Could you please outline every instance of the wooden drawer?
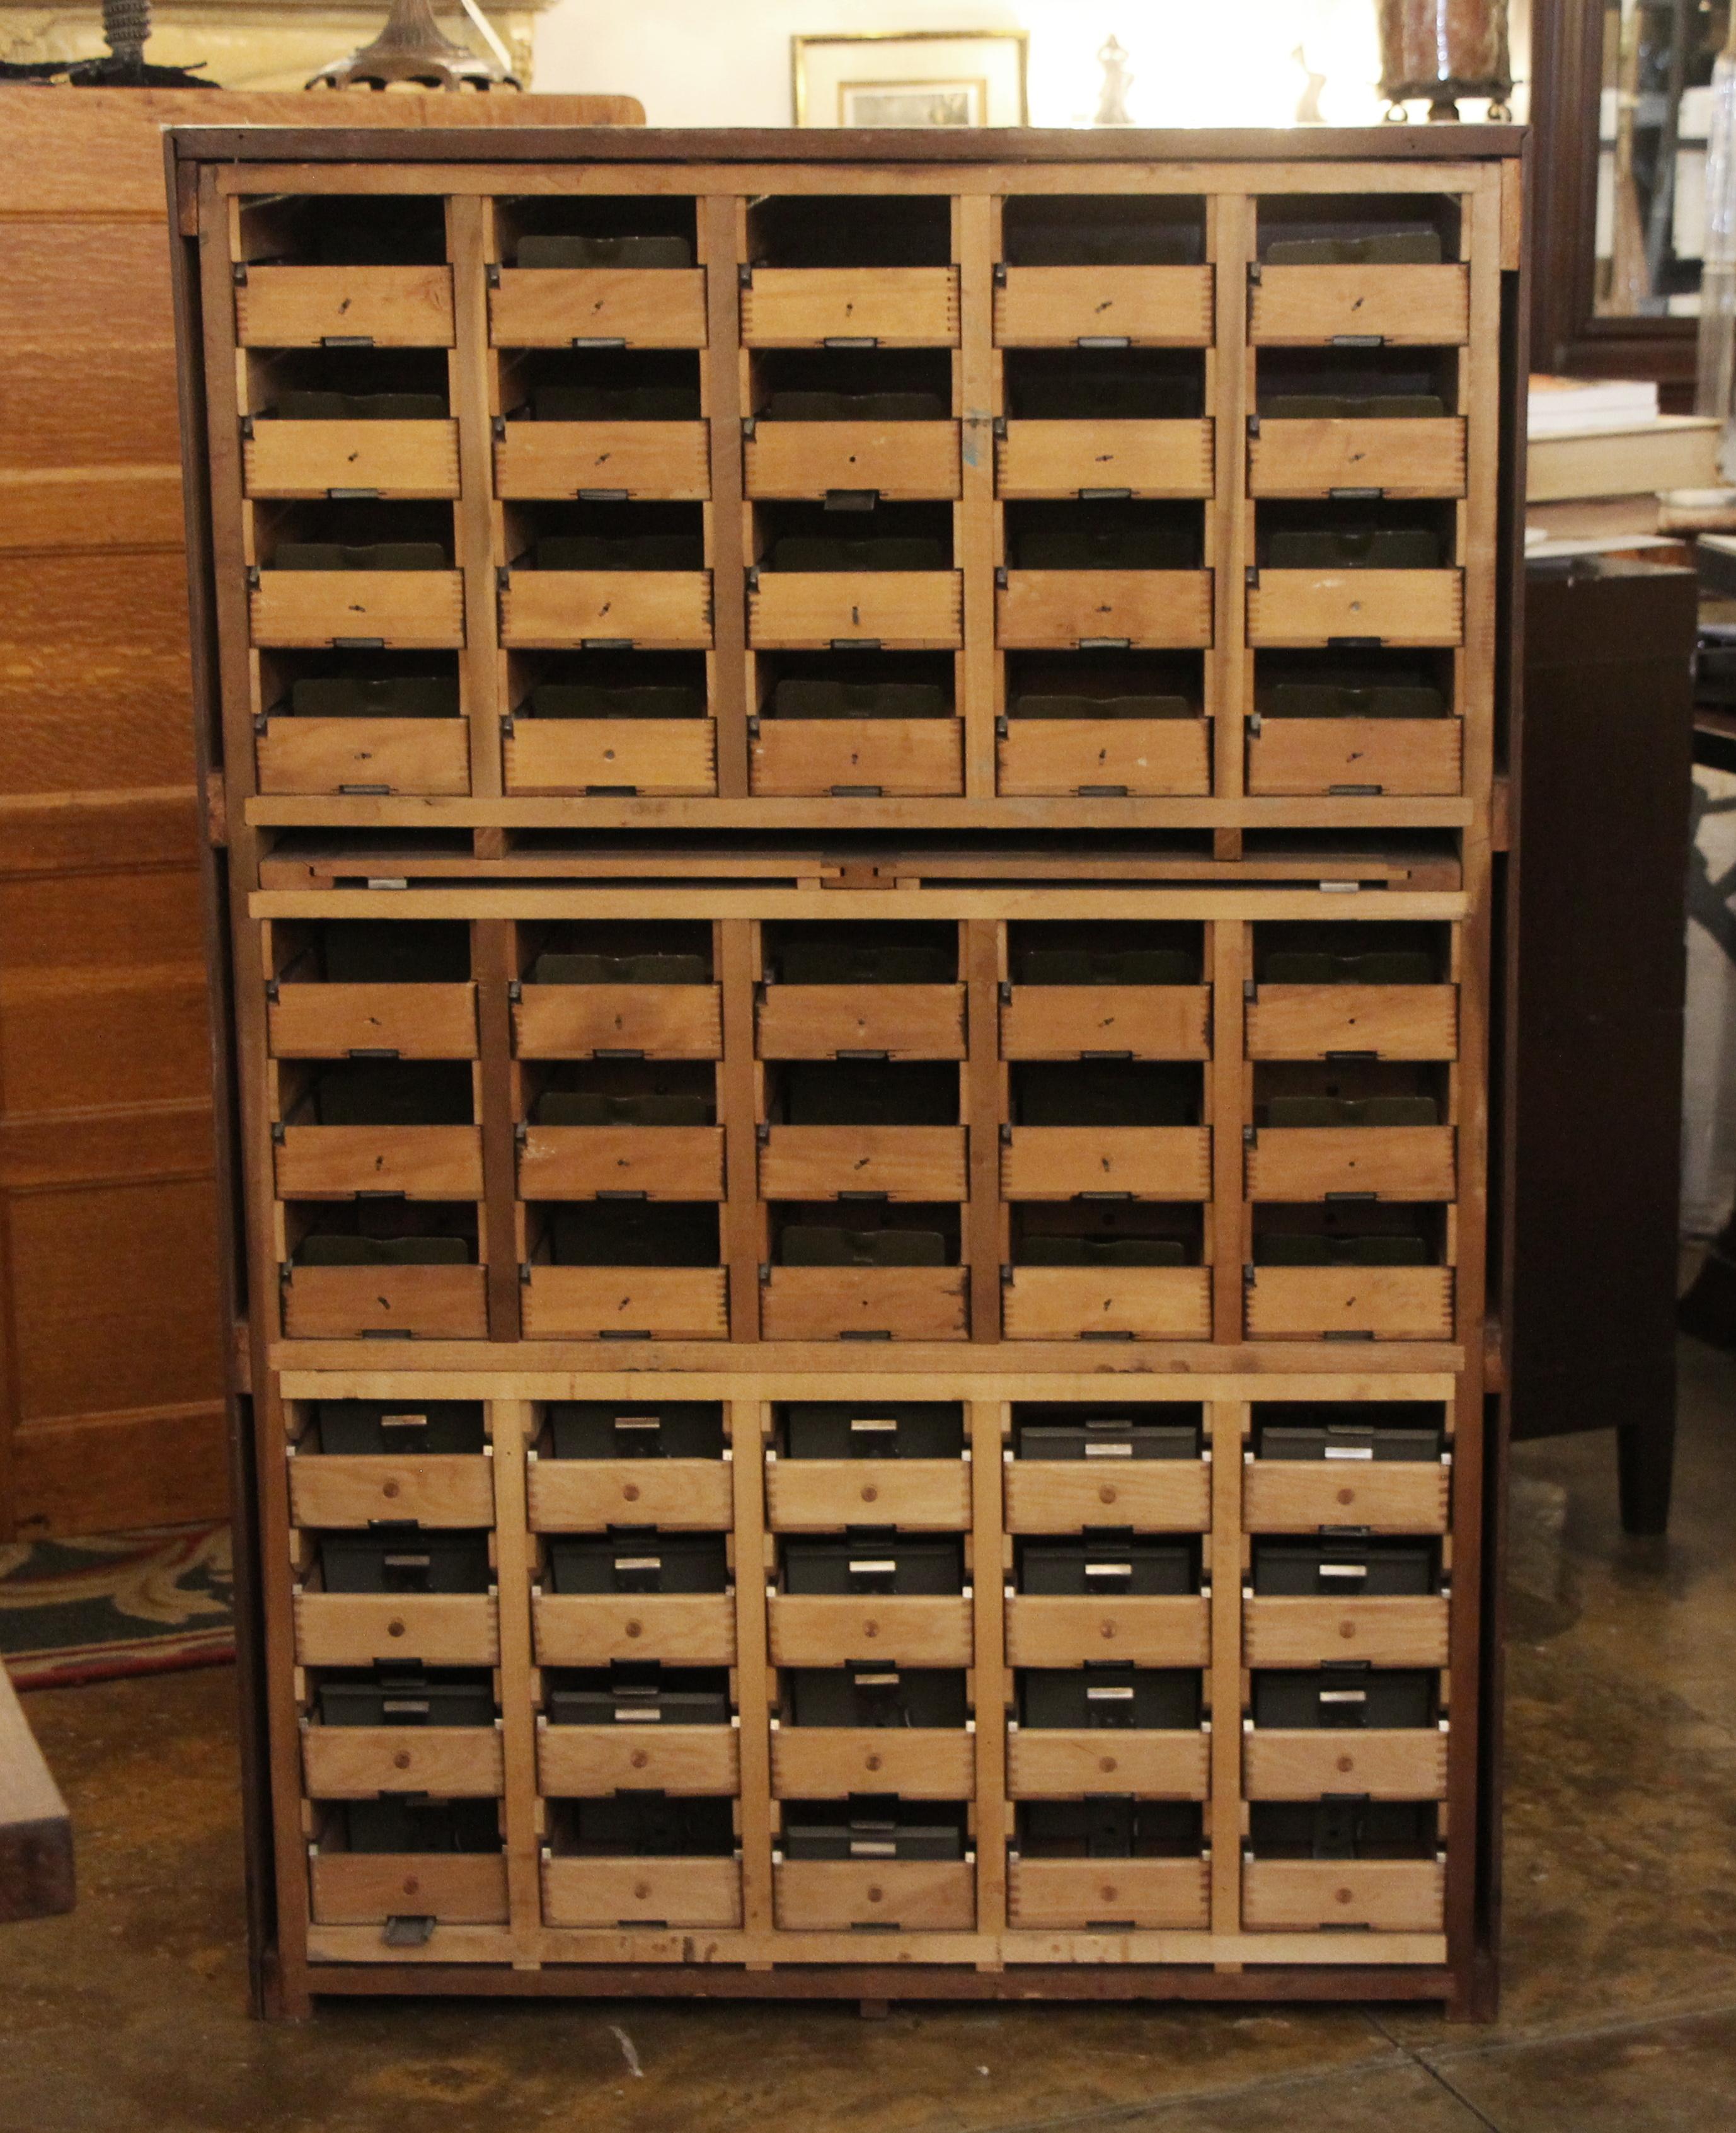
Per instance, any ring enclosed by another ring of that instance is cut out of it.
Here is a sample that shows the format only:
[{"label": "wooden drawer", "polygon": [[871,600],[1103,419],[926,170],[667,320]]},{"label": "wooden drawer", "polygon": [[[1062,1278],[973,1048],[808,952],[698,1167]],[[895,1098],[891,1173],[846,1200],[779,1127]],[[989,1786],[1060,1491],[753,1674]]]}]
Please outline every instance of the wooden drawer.
[{"label": "wooden drawer", "polygon": [[932,1729],[778,1727],[771,1733],[772,1797],[788,1799],[842,1799],[854,1794],[894,1794],[902,1799],[969,1800],[975,1797],[974,1738],[969,1732]]},{"label": "wooden drawer", "polygon": [[293,1601],[296,1664],[305,1667],[368,1667],[377,1662],[490,1668],[498,1663],[497,1603],[493,1595],[386,1594],[338,1594],[297,1589]]},{"label": "wooden drawer", "polygon": [[1119,1928],[1204,1929],[1209,1924],[1209,1862],[1202,1857],[1101,1859],[1027,1859],[1016,1855],[1008,1861],[1007,1923],[1012,1930],[1044,1928],[1080,1932]]},{"label": "wooden drawer", "polygon": [[1248,1666],[1314,1666],[1356,1660],[1377,1667],[1435,1668],[1448,1664],[1448,1601],[1442,1596],[1342,1600],[1328,1597],[1248,1596],[1243,1602],[1243,1659]]},{"label": "wooden drawer", "polygon": [[475,1126],[286,1126],[273,1152],[277,1193],[284,1199],[345,1199],[363,1192],[386,1192],[415,1201],[480,1200],[483,1196],[481,1128]]},{"label": "wooden drawer", "polygon": [[1298,1202],[1359,1193],[1387,1200],[1416,1202],[1452,1200],[1456,1192],[1455,1133],[1451,1126],[1259,1129],[1245,1153],[1246,1195],[1251,1200]]},{"label": "wooden drawer", "polygon": [[498,1725],[467,1726],[305,1726],[301,1737],[305,1790],[310,1799],[372,1798],[385,1794],[418,1792],[435,1798],[499,1796],[505,1788],[503,1736]]},{"label": "wooden drawer", "polygon": [[557,347],[702,348],[708,343],[704,269],[501,268],[489,293],[490,340],[497,347]]},{"label": "wooden drawer", "polygon": [[839,341],[858,346],[953,347],[959,342],[959,272],[950,266],[935,267],[753,268],[740,294],[742,342],[749,347],[801,347]]},{"label": "wooden drawer", "polygon": [[1214,338],[1214,269],[1209,266],[1118,266],[1005,267],[994,293],[993,327],[995,344],[1003,346],[1209,346]]},{"label": "wooden drawer", "polygon": [[1450,1471],[1437,1461],[1397,1461],[1253,1460],[1245,1463],[1243,1478],[1243,1528],[1252,1533],[1312,1533],[1333,1526],[1356,1527],[1376,1534],[1442,1533],[1447,1527]]},{"label": "wooden drawer", "polygon": [[1248,444],[1248,494],[1257,498],[1378,494],[1390,498],[1460,497],[1465,494],[1465,426],[1463,418],[1451,416],[1389,419],[1264,419]]},{"label": "wooden drawer", "polygon": [[996,490],[1000,498],[1015,499],[1113,494],[1148,498],[1205,498],[1214,493],[1214,422],[1209,418],[1176,420],[1008,420],[996,442]]},{"label": "wooden drawer", "polygon": [[573,1266],[535,1264],[522,1287],[522,1332],[526,1338],[724,1340],[729,1331],[725,1270],[722,1267]]},{"label": "wooden drawer", "polygon": [[1300,1339],[1372,1334],[1376,1340],[1449,1341],[1454,1336],[1454,1274],[1447,1267],[1325,1267],[1258,1266],[1247,1290],[1247,1329],[1248,1338]]},{"label": "wooden drawer", "polygon": [[733,1858],[690,1857],[571,1857],[545,1855],[542,1868],[543,1919],[549,1927],[604,1928],[649,1924],[671,1928],[734,1928],[743,1922],[739,1861]]},{"label": "wooden drawer", "polygon": [[463,719],[265,718],[255,723],[258,787],[262,793],[328,795],[345,792],[454,796],[469,793],[469,722]]},{"label": "wooden drawer", "polygon": [[897,649],[955,649],[962,643],[962,575],[955,570],[926,571],[805,572],[756,572],[749,582],[748,643],[756,648],[824,649],[837,646],[880,646]]},{"label": "wooden drawer", "polygon": [[1101,1794],[1149,1798],[1205,1799],[1209,1794],[1209,1737],[1201,1731],[1125,1731],[1118,1728],[1065,1730],[1012,1728],[1007,1739],[1007,1794],[1012,1798],[1058,1798]]},{"label": "wooden drawer", "polygon": [[504,788],[511,795],[574,793],[664,795],[711,794],[716,791],[716,726],[709,716],[674,720],[561,719],[512,719],[504,738]]},{"label": "wooden drawer", "polygon": [[472,1264],[387,1267],[294,1267],[281,1289],[284,1334],[291,1338],[339,1338],[393,1333],[431,1338],[484,1339],[488,1332],[486,1267]]},{"label": "wooden drawer", "polygon": [[751,498],[819,498],[833,491],[875,492],[884,500],[954,499],[961,493],[959,426],[955,421],[763,421],[755,422],[744,444],[745,494]]},{"label": "wooden drawer", "polygon": [[303,1528],[360,1528],[378,1522],[411,1521],[433,1529],[493,1528],[495,1519],[493,1462],[488,1457],[463,1455],[358,1456],[300,1453],[288,1461],[291,1518]]},{"label": "wooden drawer", "polygon": [[514,648],[606,646],[612,648],[704,649],[712,645],[712,582],[709,571],[601,572],[513,570],[499,595],[502,643]]},{"label": "wooden drawer", "polygon": [[707,501],[710,494],[709,425],[705,421],[524,421],[504,423],[495,445],[495,494],[503,499],[557,498],[579,495]]},{"label": "wooden drawer", "polygon": [[964,1340],[967,1335],[967,1270],[961,1266],[870,1268],[772,1266],[762,1286],[762,1335],[766,1341],[890,1337],[895,1340]]},{"label": "wooden drawer", "polygon": [[581,1199],[632,1192],[652,1201],[697,1201],[724,1198],[724,1129],[720,1127],[549,1126],[533,1123],[526,1127],[518,1156],[518,1194],[522,1200]]},{"label": "wooden drawer", "polygon": [[714,985],[525,985],[512,1005],[516,1053],[525,1058],[584,1059],[600,1056],[715,1060],[722,1054],[720,988]]},{"label": "wooden drawer", "polygon": [[962,1460],[878,1459],[860,1460],[786,1460],[772,1457],[766,1466],[767,1522],[777,1532],[837,1532],[855,1525],[890,1526],[902,1531],[962,1531],[970,1528],[969,1465]]},{"label": "wooden drawer", "polygon": [[431,1917],[442,1924],[505,1924],[508,1917],[507,1866],[503,1854],[359,1854],[315,1849],[310,1857],[311,1917],[316,1925],[377,1924],[395,1916]]},{"label": "wooden drawer", "polygon": [[1261,569],[1248,595],[1248,643],[1257,648],[1320,647],[1344,639],[1377,641],[1384,646],[1408,648],[1457,646],[1464,638],[1463,575],[1458,569],[1311,571]]},{"label": "wooden drawer", "polygon": [[560,1460],[531,1456],[527,1475],[529,1524],[534,1532],[604,1531],[613,1526],[651,1525],[666,1529],[729,1530],[733,1526],[732,1465],[728,1461],[692,1458]]},{"label": "wooden drawer", "polygon": [[1203,1201],[1211,1197],[1211,1132],[1209,1127],[1014,1127],[1004,1130],[1001,1156],[1001,1190],[1003,1199],[1063,1201],[1111,1196],[1166,1201]]},{"label": "wooden drawer", "polygon": [[1462,783],[1463,724],[1457,717],[1419,720],[1256,718],[1249,721],[1247,763],[1248,791],[1262,795],[1363,793],[1406,796],[1458,793]]},{"label": "wooden drawer", "polygon": [[757,719],[751,725],[750,758],[753,792],[767,796],[830,795],[875,797],[950,795],[963,792],[963,722],[955,716],[928,718],[848,720]]},{"label": "wooden drawer", "polygon": [[1094,1527],[1126,1528],[1137,1532],[1205,1532],[1210,1524],[1209,1465],[1200,1460],[1038,1461],[1012,1459],[1003,1465],[1006,1529],[1015,1534],[1065,1534]]},{"label": "wooden drawer", "polygon": [[1249,1730],[1243,1736],[1243,1797],[1249,1799],[1310,1800],[1330,1794],[1353,1793],[1380,1800],[1430,1800],[1446,1797],[1448,1736],[1437,1727],[1364,1731],[1358,1729]]},{"label": "wooden drawer", "polygon": [[339,984],[283,982],[267,1004],[268,1050],[274,1058],[341,1058],[353,1053],[389,1053],[405,1059],[464,1059],[478,1056],[478,1030],[474,984]]},{"label": "wooden drawer", "polygon": [[375,266],[248,266],[235,291],[237,339],[242,345],[269,348],[338,346],[452,347],[455,342],[452,272],[449,265]]},{"label": "wooden drawer", "polygon": [[1212,643],[1212,573],[1209,571],[1060,571],[1009,569],[997,595],[997,644],[1004,648],[1205,648]]},{"label": "wooden drawer", "polygon": [[1444,1866],[1437,1861],[1351,1861],[1245,1860],[1243,1867],[1243,1926],[1248,1932],[1354,1927],[1380,1930],[1438,1933],[1444,1928]]},{"label": "wooden drawer", "polygon": [[1402,1060],[1453,1060],[1458,1054],[1458,991],[1455,985],[1261,984],[1246,1010],[1247,1052],[1252,1059],[1322,1059],[1344,1053]]},{"label": "wooden drawer", "polygon": [[1262,266],[1255,269],[1249,293],[1249,333],[1253,343],[1266,345],[1317,345],[1338,342],[1429,346],[1462,345],[1469,338],[1469,268],[1462,263],[1438,264]]},{"label": "wooden drawer", "polygon": [[1209,728],[1205,719],[1175,718],[1133,720],[1077,719],[1003,720],[998,743],[998,789],[1003,797],[1070,794],[1088,797],[1201,796],[1210,792]]},{"label": "wooden drawer", "polygon": [[1210,1663],[1209,1601],[1201,1595],[1110,1598],[1012,1595],[1006,1598],[1007,1663],[1012,1667],[1070,1668],[1099,1661],[1147,1667],[1204,1667]]},{"label": "wooden drawer", "polygon": [[890,1201],[959,1202],[968,1197],[965,1129],[961,1126],[772,1126],[767,1129],[759,1156],[760,1195],[766,1200],[813,1201],[834,1199],[843,1195],[883,1194]]},{"label": "wooden drawer", "polygon": [[269,420],[253,421],[243,437],[244,494],[255,498],[324,498],[329,495],[358,494],[383,498],[456,498],[460,494],[457,422],[449,419],[397,421]]},{"label": "wooden drawer", "polygon": [[729,1725],[663,1726],[660,1724],[552,1725],[540,1721],[537,1727],[538,1790],[546,1797],[602,1797],[618,1791],[652,1790],[684,1796],[733,1797],[739,1792],[739,1733]]},{"label": "wooden drawer", "polygon": [[373,648],[450,648],[464,645],[463,573],[458,570],[382,571],[274,570],[261,569],[250,595],[250,634],[255,645],[281,648],[343,646]]},{"label": "wooden drawer", "polygon": [[1206,986],[1014,985],[1003,993],[1001,1016],[1001,1052],[1005,1059],[1072,1059],[1096,1057],[1190,1061],[1209,1057],[1210,989]]},{"label": "wooden drawer", "polygon": [[854,1927],[892,1927],[922,1930],[970,1930],[975,1923],[975,1869],[969,1861],[778,1860],[773,1868],[774,1910],[777,1926],[785,1931],[846,1930]]},{"label": "wooden drawer", "polygon": [[1003,1333],[1007,1340],[1070,1339],[1090,1336],[1160,1340],[1209,1340],[1212,1327],[1209,1269],[1203,1267],[1084,1268],[1015,1266],[1003,1287]]},{"label": "wooden drawer", "polygon": [[773,1665],[782,1667],[837,1667],[863,1660],[880,1660],[901,1667],[966,1668],[973,1663],[972,1601],[969,1596],[820,1596],[775,1594],[769,1598],[769,1653]]},{"label": "wooden drawer", "polygon": [[695,1667],[727,1667],[735,1664],[735,1601],[731,1595],[566,1595],[542,1592],[532,1596],[532,1615],[536,1663],[543,1666],[603,1667],[618,1661],[644,1661]]},{"label": "wooden drawer", "polygon": [[766,1059],[819,1059],[867,1056],[899,1059],[963,1059],[965,1056],[965,989],[961,984],[858,985],[772,985],[766,986],[757,1007],[757,1055]]}]

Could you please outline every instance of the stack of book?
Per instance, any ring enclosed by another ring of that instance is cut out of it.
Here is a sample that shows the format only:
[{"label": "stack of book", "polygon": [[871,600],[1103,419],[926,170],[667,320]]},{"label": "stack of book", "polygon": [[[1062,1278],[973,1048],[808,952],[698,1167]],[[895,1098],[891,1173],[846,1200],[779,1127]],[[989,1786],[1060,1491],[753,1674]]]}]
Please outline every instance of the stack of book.
[{"label": "stack of book", "polygon": [[1658,495],[1664,489],[1710,489],[1719,484],[1719,453],[1722,426],[1715,418],[1661,415],[1656,384],[1650,382],[1532,377],[1527,402],[1527,525],[1532,534],[1553,538],[1658,532]]}]

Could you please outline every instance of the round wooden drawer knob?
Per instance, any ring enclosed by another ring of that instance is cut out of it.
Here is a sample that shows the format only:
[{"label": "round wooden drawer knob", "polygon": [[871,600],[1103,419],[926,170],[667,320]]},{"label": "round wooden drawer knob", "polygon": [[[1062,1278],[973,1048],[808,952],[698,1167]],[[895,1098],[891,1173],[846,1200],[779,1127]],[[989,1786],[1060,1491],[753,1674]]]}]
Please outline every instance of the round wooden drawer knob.
[{"label": "round wooden drawer knob", "polygon": [[625,1625],[625,1635],[630,1639],[637,1639],[642,1635],[642,1625],[637,1620],[630,1620]]},{"label": "round wooden drawer knob", "polygon": [[871,1754],[866,1759],[865,1767],[871,1773],[878,1773],[882,1766],[882,1758],[878,1754]]},{"label": "round wooden drawer knob", "polygon": [[629,1502],[636,1502],[639,1500],[641,1492],[639,1485],[636,1483],[628,1482],[623,1485],[623,1493],[624,1500]]},{"label": "round wooden drawer knob", "polygon": [[878,1490],[876,1486],[870,1485],[863,1487],[860,1493],[860,1500],[868,1504],[872,1504],[878,1500]]},{"label": "round wooden drawer knob", "polygon": [[1349,1506],[1354,1503],[1356,1492],[1353,1487],[1344,1487],[1338,1490],[1336,1500],[1342,1506]]},{"label": "round wooden drawer knob", "polygon": [[1354,1891],[1349,1887],[1341,1887],[1334,1891],[1334,1901],[1340,1904],[1347,1905],[1354,1901]]},{"label": "round wooden drawer knob", "polygon": [[871,1639],[877,1638],[878,1632],[878,1620],[869,1619],[863,1624],[863,1633],[865,1637]]},{"label": "round wooden drawer knob", "polygon": [[650,1883],[641,1880],[634,1885],[633,1894],[637,1900],[646,1900],[651,1896],[652,1890]]},{"label": "round wooden drawer knob", "polygon": [[387,1500],[396,1500],[401,1494],[401,1485],[397,1480],[387,1480],[382,1485],[382,1494]]},{"label": "round wooden drawer knob", "polygon": [[1113,1773],[1118,1766],[1117,1760],[1113,1756],[1105,1755],[1099,1759],[1099,1767],[1101,1773],[1106,1774]]},{"label": "round wooden drawer knob", "polygon": [[877,1885],[871,1885],[866,1891],[867,1900],[871,1904],[878,1904],[883,1900],[883,1892],[881,1887]]},{"label": "round wooden drawer knob", "polygon": [[1348,1774],[1354,1769],[1354,1758],[1348,1754],[1340,1755],[1336,1760],[1336,1769],[1340,1774]]},{"label": "round wooden drawer knob", "polygon": [[1116,1625],[1113,1620],[1107,1620],[1101,1625],[1099,1634],[1104,1640],[1113,1640],[1116,1635]]},{"label": "round wooden drawer knob", "polygon": [[1118,1500],[1118,1492],[1114,1485],[1106,1485],[1099,1489],[1099,1501],[1106,1505],[1115,1504]]},{"label": "round wooden drawer knob", "polygon": [[650,1759],[645,1750],[640,1749],[633,1752],[631,1757],[631,1766],[636,1769],[643,1769],[647,1766]]},{"label": "round wooden drawer knob", "polygon": [[1340,1622],[1339,1634],[1342,1639],[1353,1640],[1356,1635],[1356,1625],[1353,1620],[1347,1620]]},{"label": "round wooden drawer knob", "polygon": [[387,1628],[388,1636],[395,1639],[402,1637],[406,1633],[406,1623],[401,1619],[394,1619],[387,1622]]},{"label": "round wooden drawer knob", "polygon": [[405,1895],[413,1896],[420,1892],[421,1884],[418,1877],[414,1875],[406,1875],[402,1884],[402,1890]]},{"label": "round wooden drawer knob", "polygon": [[393,1766],[399,1770],[405,1770],[410,1768],[411,1762],[411,1756],[407,1750],[400,1750],[393,1755]]}]

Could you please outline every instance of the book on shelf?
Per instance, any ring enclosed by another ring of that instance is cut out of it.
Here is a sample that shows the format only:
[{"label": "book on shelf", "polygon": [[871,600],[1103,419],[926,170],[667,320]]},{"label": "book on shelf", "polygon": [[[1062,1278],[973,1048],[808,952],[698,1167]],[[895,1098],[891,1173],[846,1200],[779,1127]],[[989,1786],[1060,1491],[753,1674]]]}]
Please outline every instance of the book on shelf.
[{"label": "book on shelf", "polygon": [[1528,380],[1527,431],[1530,438],[1631,428],[1656,421],[1659,415],[1658,388],[1655,381],[1584,378],[1534,373]]}]

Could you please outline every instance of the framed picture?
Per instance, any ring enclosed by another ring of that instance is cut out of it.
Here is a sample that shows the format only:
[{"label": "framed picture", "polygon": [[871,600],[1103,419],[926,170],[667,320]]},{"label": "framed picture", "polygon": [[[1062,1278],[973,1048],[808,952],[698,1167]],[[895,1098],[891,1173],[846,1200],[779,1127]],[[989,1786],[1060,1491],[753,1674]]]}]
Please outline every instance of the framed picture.
[{"label": "framed picture", "polygon": [[1027,32],[983,31],[859,33],[792,37],[792,80],[795,123],[803,127],[1013,127],[1028,124]]}]

